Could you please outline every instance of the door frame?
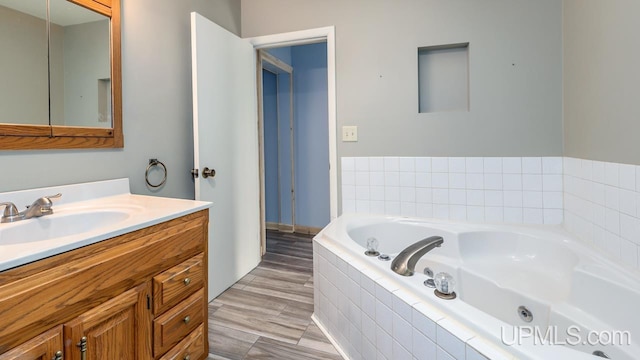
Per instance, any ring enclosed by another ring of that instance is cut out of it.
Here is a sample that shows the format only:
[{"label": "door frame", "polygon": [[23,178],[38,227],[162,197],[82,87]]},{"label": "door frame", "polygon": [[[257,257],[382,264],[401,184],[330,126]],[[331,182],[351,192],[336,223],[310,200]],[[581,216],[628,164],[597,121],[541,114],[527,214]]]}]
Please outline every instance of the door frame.
[{"label": "door frame", "polygon": [[[261,217],[266,218],[266,182],[265,154],[264,109],[264,104],[263,71],[267,71],[273,73],[276,77],[276,86],[279,90],[279,83],[278,76],[281,74],[289,74],[289,139],[290,185],[290,193],[291,225],[286,225],[282,223],[281,183],[280,154],[280,118],[281,110],[279,104],[279,95],[277,95],[277,119],[278,127],[277,134],[278,149],[277,153],[278,163],[278,167],[277,171],[278,175],[277,189],[278,197],[278,223],[274,229],[281,231],[291,232],[295,232],[295,182],[294,139],[293,82],[293,68],[263,49],[257,50],[258,120],[259,125],[258,133],[260,156],[259,155],[260,177],[261,207]],[[265,67],[266,62],[279,71],[275,72]],[[269,225],[265,221],[265,229],[269,229]]]},{"label": "door frame", "polygon": [[[269,35],[246,38],[256,50],[263,48],[302,45],[325,42],[327,47],[328,109],[329,174],[329,180],[330,220],[334,220],[338,215],[338,188],[337,171],[338,167],[337,150],[337,120],[336,97],[336,72],[335,49],[335,26],[326,27]],[[261,191],[261,236],[261,254],[263,255],[266,251],[266,229],[264,211],[264,191]],[[260,132],[262,124],[259,122],[258,126]],[[262,104],[258,103],[257,113]],[[263,146],[260,142],[259,146]]]}]

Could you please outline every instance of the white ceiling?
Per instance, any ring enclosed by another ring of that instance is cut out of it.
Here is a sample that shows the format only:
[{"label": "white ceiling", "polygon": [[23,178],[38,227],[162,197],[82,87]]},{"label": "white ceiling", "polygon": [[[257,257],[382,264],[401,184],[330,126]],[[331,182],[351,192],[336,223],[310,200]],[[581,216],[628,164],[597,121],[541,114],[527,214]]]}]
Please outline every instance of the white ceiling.
[{"label": "white ceiling", "polygon": [[[50,0],[50,14],[52,23],[62,26],[65,26],[91,22],[107,19],[107,17],[64,0]],[[0,0],[0,6],[4,6],[42,19],[46,19],[46,0]]]}]

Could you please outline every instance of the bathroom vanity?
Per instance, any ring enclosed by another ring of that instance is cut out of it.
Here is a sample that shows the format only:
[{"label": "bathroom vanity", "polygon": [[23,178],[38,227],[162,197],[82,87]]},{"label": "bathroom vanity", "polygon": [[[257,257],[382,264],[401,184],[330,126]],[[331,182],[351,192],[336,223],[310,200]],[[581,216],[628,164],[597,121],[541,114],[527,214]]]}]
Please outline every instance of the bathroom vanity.
[{"label": "bathroom vanity", "polygon": [[[126,204],[138,210],[116,224],[60,237],[57,245],[51,245],[52,239],[32,242],[31,246],[41,259],[30,261],[24,249],[14,254],[14,258],[26,258],[29,262],[0,271],[0,359],[182,359],[205,359],[208,353],[207,328],[207,259],[208,203],[133,195],[126,193],[59,205],[59,214],[24,221],[49,221],[53,224],[75,208],[90,212],[94,206],[109,207],[109,203]],[[0,266],[6,266],[3,256],[21,246],[3,238],[3,230],[20,224],[0,224]],[[66,246],[74,249],[53,254]],[[75,244],[60,246],[67,240]]]}]

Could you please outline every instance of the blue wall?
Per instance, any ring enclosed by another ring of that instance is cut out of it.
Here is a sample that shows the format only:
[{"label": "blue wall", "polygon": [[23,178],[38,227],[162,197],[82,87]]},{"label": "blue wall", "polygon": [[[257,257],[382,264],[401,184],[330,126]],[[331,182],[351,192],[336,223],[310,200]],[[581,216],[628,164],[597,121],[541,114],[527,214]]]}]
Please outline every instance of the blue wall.
[{"label": "blue wall", "polygon": [[278,199],[278,144],[277,109],[277,84],[276,75],[263,69],[263,102],[264,124],[264,140],[265,182],[265,200],[266,222],[279,222]]},{"label": "blue wall", "polygon": [[330,221],[329,188],[329,157],[328,142],[327,53],[326,42],[292,47],[291,52],[294,71],[294,126],[296,205],[296,224],[315,227],[325,227]]},{"label": "blue wall", "polygon": [[[329,187],[328,129],[327,122],[328,117],[326,43],[281,48],[269,49],[270,53],[293,67],[294,111],[294,138],[295,218],[296,225],[322,228],[330,222]],[[280,150],[279,159],[275,160],[280,168],[281,217],[279,222],[283,224],[291,224],[290,192],[290,151],[288,121],[289,98],[287,93],[289,84],[288,74],[280,74],[278,78],[278,91]],[[267,200],[267,222],[273,221],[269,213],[269,203]],[[267,135],[266,126],[269,126],[265,117],[265,138]]]}]

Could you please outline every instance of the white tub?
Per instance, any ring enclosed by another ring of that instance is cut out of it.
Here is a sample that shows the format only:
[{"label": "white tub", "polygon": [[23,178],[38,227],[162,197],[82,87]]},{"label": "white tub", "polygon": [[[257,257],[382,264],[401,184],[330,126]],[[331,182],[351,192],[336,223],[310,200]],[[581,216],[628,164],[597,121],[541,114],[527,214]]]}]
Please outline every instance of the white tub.
[{"label": "white tub", "polygon": [[[474,359],[479,358],[556,359],[600,359],[590,354],[598,349],[614,360],[640,359],[640,316],[637,308],[640,304],[640,285],[638,274],[605,258],[557,227],[472,224],[431,220],[362,215],[344,215],[334,221],[315,237],[314,267],[316,292],[315,319],[329,334],[346,357],[353,359],[369,359],[373,356],[396,360],[413,357],[419,359],[439,358]],[[403,277],[390,271],[390,263],[364,255],[366,240],[374,236],[380,243],[379,251],[393,256],[412,243],[433,235],[443,236],[444,244],[425,255],[418,263],[414,277]],[[421,271],[426,267],[451,274],[457,282],[455,300],[441,300],[422,282],[428,278]],[[525,305],[533,314],[533,321],[528,323],[519,318],[517,308]],[[538,329],[538,336],[525,336],[529,329]],[[610,334],[621,338],[608,340]],[[375,301],[372,308],[370,294]]]}]

